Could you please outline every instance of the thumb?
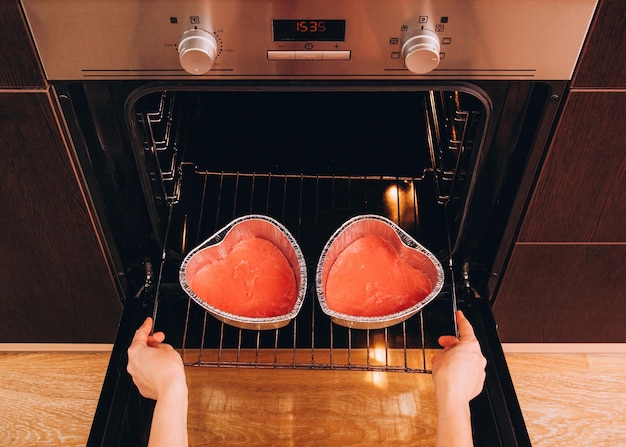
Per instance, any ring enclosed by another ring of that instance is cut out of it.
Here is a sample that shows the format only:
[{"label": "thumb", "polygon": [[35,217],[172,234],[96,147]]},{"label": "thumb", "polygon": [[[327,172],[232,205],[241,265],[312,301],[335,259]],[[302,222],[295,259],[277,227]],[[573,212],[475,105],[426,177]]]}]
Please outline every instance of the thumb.
[{"label": "thumb", "polygon": [[152,318],[148,317],[143,323],[137,330],[134,335],[132,343],[138,342],[141,343],[147,343],[152,329]]},{"label": "thumb", "polygon": [[450,348],[456,346],[460,341],[455,336],[449,335],[439,336],[438,341],[439,345],[443,347],[444,348]]},{"label": "thumb", "polygon": [[461,311],[457,311],[456,318],[457,316],[457,322],[459,331],[459,335],[461,340],[471,340],[475,339],[475,334],[473,328],[470,323]]},{"label": "thumb", "polygon": [[162,343],[165,339],[165,335],[164,332],[156,332],[149,336],[149,337],[147,341],[148,346],[157,346]]}]

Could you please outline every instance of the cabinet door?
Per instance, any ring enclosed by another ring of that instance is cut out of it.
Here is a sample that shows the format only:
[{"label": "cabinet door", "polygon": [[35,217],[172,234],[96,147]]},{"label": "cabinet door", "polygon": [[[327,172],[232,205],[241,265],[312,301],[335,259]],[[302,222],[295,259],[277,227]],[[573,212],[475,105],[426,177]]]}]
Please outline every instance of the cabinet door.
[{"label": "cabinet door", "polygon": [[543,342],[560,343],[569,342],[590,343],[594,342],[609,343],[626,343],[626,294],[623,289],[626,276],[626,244],[538,244],[516,244],[503,282],[493,307],[502,342]]},{"label": "cabinet door", "polygon": [[626,102],[626,92],[588,92],[572,91],[568,99],[528,209],[518,240],[524,242],[626,242],[626,125],[622,111]]},{"label": "cabinet door", "polygon": [[508,342],[626,342],[626,295],[623,284],[626,273],[626,134],[626,126],[619,113],[626,99],[626,92],[575,92],[570,94],[524,220],[520,233],[494,304],[494,311],[502,340]]},{"label": "cabinet door", "polygon": [[15,0],[2,0],[0,4],[0,88],[44,88],[46,84],[36,51],[22,13],[19,1]]},{"label": "cabinet door", "polygon": [[113,342],[121,309],[121,304],[96,231],[93,218],[88,209],[73,160],[62,139],[47,92],[7,93],[0,91],[0,207],[0,254],[2,261],[0,279],[0,343],[13,342]]},{"label": "cabinet door", "polygon": [[595,18],[589,31],[589,35],[583,48],[573,81],[573,88],[626,88],[626,58],[624,54],[626,47],[626,10],[624,0],[600,0]]}]

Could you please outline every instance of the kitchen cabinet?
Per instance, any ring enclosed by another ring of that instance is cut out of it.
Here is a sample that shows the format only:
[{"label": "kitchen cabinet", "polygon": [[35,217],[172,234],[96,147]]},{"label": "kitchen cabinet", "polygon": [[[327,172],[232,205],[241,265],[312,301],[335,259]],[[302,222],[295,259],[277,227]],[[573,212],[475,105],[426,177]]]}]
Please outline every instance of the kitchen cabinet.
[{"label": "kitchen cabinet", "polygon": [[526,216],[518,240],[525,243],[539,242],[611,243],[626,240],[626,178],[624,169],[626,165],[626,124],[618,115],[626,100],[626,92],[581,92],[573,89],[568,99]]},{"label": "kitchen cabinet", "polygon": [[623,118],[623,108],[626,101],[625,52],[624,36],[626,32],[622,0],[606,0],[601,2],[580,59],[564,109],[522,223],[494,304],[494,310],[502,342],[626,342],[626,328],[622,319],[626,312],[626,293],[622,287],[626,274],[626,123]]},{"label": "kitchen cabinet", "polygon": [[624,58],[624,52],[626,48],[626,19],[625,6],[623,0],[600,0],[597,13],[591,28],[573,79],[573,88],[578,89],[592,88],[603,89],[626,89],[626,58]]},{"label": "kitchen cabinet", "polygon": [[20,3],[16,0],[0,0],[0,88],[17,88],[21,89],[34,88],[44,89],[46,85],[46,81],[38,60],[37,53],[26,26],[25,19],[22,13]]},{"label": "kitchen cabinet", "polygon": [[0,215],[0,255],[2,259],[0,278],[0,342],[70,342],[113,343],[121,310],[121,303],[105,258],[95,219],[88,205],[88,201],[71,149],[66,145],[50,94],[27,31],[18,2],[1,1],[0,6],[0,119],[0,193],[2,208]]}]

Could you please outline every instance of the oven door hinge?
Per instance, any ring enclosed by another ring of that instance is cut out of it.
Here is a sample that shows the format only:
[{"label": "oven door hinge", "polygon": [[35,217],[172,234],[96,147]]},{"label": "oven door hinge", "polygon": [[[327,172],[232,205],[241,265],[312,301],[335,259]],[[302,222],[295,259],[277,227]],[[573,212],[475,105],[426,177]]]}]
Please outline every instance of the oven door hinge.
[{"label": "oven door hinge", "polygon": [[154,272],[153,268],[152,263],[149,259],[145,259],[142,263],[144,271],[144,280],[143,284],[135,294],[133,298],[138,299],[146,296],[150,296],[154,290]]},{"label": "oven door hinge", "polygon": [[469,260],[464,260],[462,267],[462,278],[463,282],[462,293],[462,299],[466,300],[477,297],[472,288],[470,278],[470,264]]}]

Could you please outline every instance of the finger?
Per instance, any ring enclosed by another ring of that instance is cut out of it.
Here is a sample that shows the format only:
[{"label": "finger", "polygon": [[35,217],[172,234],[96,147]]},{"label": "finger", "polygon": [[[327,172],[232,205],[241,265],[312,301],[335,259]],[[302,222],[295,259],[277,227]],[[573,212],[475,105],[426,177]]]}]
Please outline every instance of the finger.
[{"label": "finger", "polygon": [[439,345],[443,347],[444,348],[449,348],[457,345],[460,341],[455,336],[449,335],[439,336],[438,341]]},{"label": "finger", "polygon": [[459,335],[461,340],[470,340],[475,339],[475,334],[473,328],[470,323],[464,315],[462,311],[458,310],[456,315],[458,328],[459,330]]},{"label": "finger", "polygon": [[164,332],[160,331],[152,334],[152,337],[156,342],[161,343],[165,340],[165,336]]},{"label": "finger", "polygon": [[152,318],[148,316],[143,323],[137,330],[133,338],[133,343],[138,342],[143,343],[147,343],[152,327]]},{"label": "finger", "polygon": [[147,341],[147,345],[151,347],[156,347],[162,344],[165,338],[165,334],[162,332],[158,332],[149,336]]}]

